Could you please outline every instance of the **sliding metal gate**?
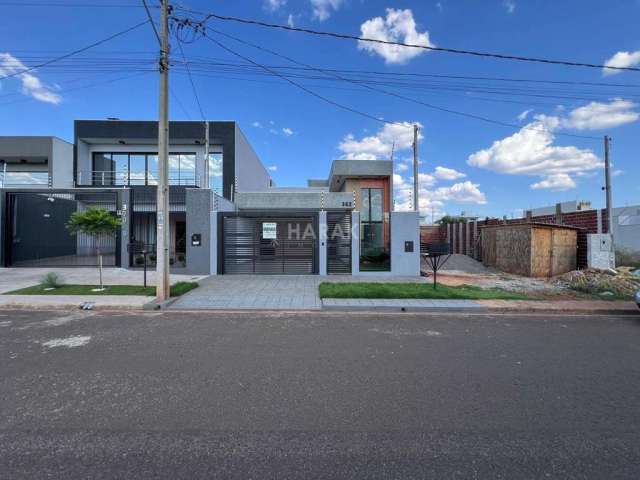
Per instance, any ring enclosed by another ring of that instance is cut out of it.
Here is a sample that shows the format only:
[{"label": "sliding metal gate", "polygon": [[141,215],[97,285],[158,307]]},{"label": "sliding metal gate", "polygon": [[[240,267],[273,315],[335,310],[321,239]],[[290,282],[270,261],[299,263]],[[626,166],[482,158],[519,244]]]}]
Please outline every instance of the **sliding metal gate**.
[{"label": "sliding metal gate", "polygon": [[351,257],[352,253],[351,248],[351,211],[346,212],[327,212],[327,274],[351,274]]},{"label": "sliding metal gate", "polygon": [[314,217],[283,218],[236,216],[224,216],[223,221],[223,273],[228,274],[310,274],[317,273],[317,246]]}]

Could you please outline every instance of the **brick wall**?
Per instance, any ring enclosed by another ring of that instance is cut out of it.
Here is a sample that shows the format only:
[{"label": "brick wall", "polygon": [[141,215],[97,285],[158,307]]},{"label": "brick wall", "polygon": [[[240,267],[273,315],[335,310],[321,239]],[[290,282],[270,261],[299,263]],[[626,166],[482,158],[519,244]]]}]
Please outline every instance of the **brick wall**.
[{"label": "brick wall", "polygon": [[[587,234],[598,233],[598,210],[590,210],[566,213],[530,217],[532,222],[554,224],[561,224],[580,228],[577,238],[577,258],[578,268],[587,268]],[[481,233],[481,227],[488,225],[513,224],[527,223],[528,218],[521,218],[504,220],[495,218],[491,219],[488,218],[484,220],[469,221],[469,242],[465,241],[467,229],[462,224],[462,233],[458,224],[451,225],[450,229],[456,229],[455,244],[453,234],[449,240],[451,252],[462,253],[481,260],[481,246],[479,237]],[[447,241],[447,225],[421,227],[421,238],[438,239],[429,241]],[[607,212],[604,208],[601,212],[602,220],[602,233],[608,233]],[[460,243],[460,232],[464,240]]]}]

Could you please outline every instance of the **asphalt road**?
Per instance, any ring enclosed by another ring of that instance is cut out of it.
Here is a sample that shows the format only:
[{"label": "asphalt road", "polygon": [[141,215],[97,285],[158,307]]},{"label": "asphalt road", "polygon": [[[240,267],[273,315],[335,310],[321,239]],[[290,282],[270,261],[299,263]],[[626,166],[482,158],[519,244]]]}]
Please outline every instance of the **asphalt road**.
[{"label": "asphalt road", "polygon": [[536,316],[453,314],[449,315],[336,313],[276,314],[17,312],[0,311],[0,478],[236,478],[240,479],[341,478],[527,479],[550,478],[636,479],[640,474],[640,316]]}]

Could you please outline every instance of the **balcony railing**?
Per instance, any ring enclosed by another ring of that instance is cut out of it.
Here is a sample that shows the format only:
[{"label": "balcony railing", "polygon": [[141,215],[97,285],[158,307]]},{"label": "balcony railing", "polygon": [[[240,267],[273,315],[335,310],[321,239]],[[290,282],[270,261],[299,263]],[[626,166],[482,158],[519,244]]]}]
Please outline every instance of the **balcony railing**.
[{"label": "balcony railing", "polygon": [[[105,171],[80,171],[78,174],[78,185],[89,186],[125,186],[148,185],[157,185],[158,181],[157,174],[149,172]],[[201,177],[198,175],[187,173],[174,174],[169,171],[168,185],[193,186],[197,187],[201,186]]]},{"label": "balcony railing", "polygon": [[10,172],[0,171],[0,188],[23,187],[50,187],[50,178],[48,172]]}]

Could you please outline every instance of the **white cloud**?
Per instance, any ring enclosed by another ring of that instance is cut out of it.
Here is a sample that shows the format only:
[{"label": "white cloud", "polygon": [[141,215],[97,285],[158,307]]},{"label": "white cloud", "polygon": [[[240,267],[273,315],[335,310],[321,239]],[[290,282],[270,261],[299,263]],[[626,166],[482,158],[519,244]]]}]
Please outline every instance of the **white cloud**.
[{"label": "white cloud", "polygon": [[[623,68],[633,67],[640,64],[640,50],[634,52],[620,51],[615,54],[605,62],[605,66]],[[603,68],[603,75],[608,76],[622,73],[622,70],[618,70],[606,68]]]},{"label": "white cloud", "polygon": [[495,141],[489,148],[476,152],[469,156],[467,163],[472,166],[488,169],[503,174],[541,176],[547,181],[539,182],[535,188],[557,188],[561,184],[565,187],[571,188],[569,182],[558,175],[570,175],[597,169],[602,167],[602,162],[591,150],[578,148],[574,146],[557,146],[553,145],[555,138],[553,131],[559,127],[561,120],[557,117],[547,117],[539,114],[533,121],[514,134],[501,140]]},{"label": "white cloud", "polygon": [[[62,97],[51,88],[43,84],[41,80],[31,72],[27,73],[19,73],[17,76],[20,80],[22,84],[22,93],[25,95],[46,103],[58,104],[62,101]],[[8,53],[0,53],[0,76],[14,75],[19,72],[28,69],[20,60]]]},{"label": "white cloud", "polygon": [[532,189],[546,189],[554,191],[563,191],[575,188],[576,184],[574,180],[567,174],[563,173],[558,174],[547,176],[544,180],[530,185]]},{"label": "white cloud", "polygon": [[289,14],[287,20],[287,24],[288,26],[293,28],[295,25],[294,18],[293,14]]},{"label": "white cloud", "polygon": [[274,172],[278,170],[278,167],[276,165],[272,165],[268,167],[268,169],[269,171]]},{"label": "white cloud", "polygon": [[443,201],[447,200],[462,203],[487,204],[485,194],[479,190],[479,184],[472,183],[471,181],[464,181],[466,182],[457,183],[449,187],[440,187],[435,190],[433,194],[433,199]]},{"label": "white cloud", "polygon": [[311,2],[313,13],[313,18],[320,21],[324,21],[328,19],[331,15],[332,11],[336,11],[343,5],[343,0],[311,0]]},{"label": "white cloud", "polygon": [[283,128],[282,129],[282,133],[286,136],[291,136],[295,133],[294,132],[291,128],[285,127]]},{"label": "white cloud", "polygon": [[[431,47],[436,46],[430,42],[428,30],[420,34],[416,29],[416,25],[411,9],[399,10],[388,7],[386,18],[376,17],[365,21],[361,26],[362,37],[380,40],[406,43]],[[358,48],[383,57],[388,64],[402,64],[427,51],[419,48],[359,41]]]},{"label": "white cloud", "polygon": [[638,105],[630,101],[618,98],[613,100],[609,103],[592,102],[584,106],[576,108],[569,113],[568,118],[562,120],[561,125],[566,128],[571,128],[579,130],[595,130],[611,128],[636,121],[640,118],[640,113],[633,110]]},{"label": "white cloud", "polygon": [[466,177],[466,174],[459,172],[454,169],[452,169],[440,166],[437,166],[434,172],[435,177],[439,179],[446,180],[455,180],[461,178]]},{"label": "white cloud", "polygon": [[[428,215],[443,216],[443,208],[446,202],[485,204],[487,203],[485,194],[479,189],[479,185],[468,181],[445,187],[441,187],[434,189],[427,189],[435,180],[432,176],[422,177],[421,174],[419,185],[419,210],[422,216]],[[394,188],[396,209],[400,211],[412,210],[412,196],[413,188],[412,179],[405,180],[402,176],[394,174]]]},{"label": "white cloud", "polygon": [[[344,158],[351,159],[371,160],[380,159],[386,159],[390,158],[392,150],[399,151],[412,148],[413,140],[413,123],[407,122],[392,124],[385,124],[375,135],[364,137],[358,141],[351,133],[344,137],[343,141],[339,144],[338,148],[343,152]],[[419,140],[423,138],[419,133]]]},{"label": "white cloud", "polygon": [[274,12],[285,6],[287,2],[287,0],[264,0],[263,5],[264,8],[269,11]]},{"label": "white cloud", "polygon": [[514,0],[503,0],[503,5],[506,10],[508,14],[513,14],[516,8],[516,4]]},{"label": "white cloud", "polygon": [[442,12],[443,10],[443,6],[441,2],[437,2],[436,5],[437,9]]},{"label": "white cloud", "polygon": [[409,166],[407,163],[397,163],[395,166],[396,170],[401,173],[408,170]]},{"label": "white cloud", "polygon": [[520,113],[517,117],[517,119],[521,122],[522,122],[527,119],[527,118],[532,111],[532,109],[528,109]]},{"label": "white cloud", "polygon": [[263,128],[263,125],[258,121],[254,121],[252,124],[253,127],[258,128]]}]

